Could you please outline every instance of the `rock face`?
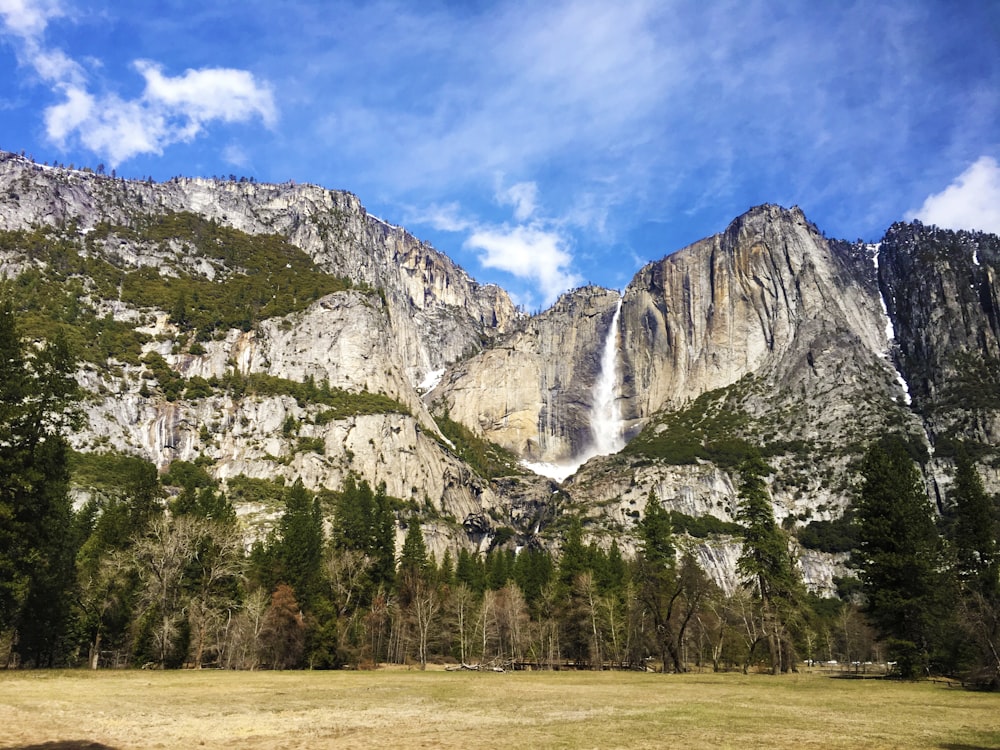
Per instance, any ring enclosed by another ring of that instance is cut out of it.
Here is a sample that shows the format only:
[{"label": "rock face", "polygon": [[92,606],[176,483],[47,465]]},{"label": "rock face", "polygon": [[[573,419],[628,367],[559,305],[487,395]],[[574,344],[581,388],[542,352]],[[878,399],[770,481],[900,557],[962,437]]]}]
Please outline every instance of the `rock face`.
[{"label": "rock face", "polygon": [[908,385],[915,409],[921,414],[937,437],[954,430],[969,431],[982,444],[996,444],[999,436],[997,419],[1000,352],[1000,305],[998,301],[997,268],[1000,258],[1000,238],[985,234],[942,230],[917,224],[893,224],[879,246],[879,282],[894,328],[898,366]]},{"label": "rock face", "polygon": [[1000,472],[996,460],[1000,443],[1000,306],[997,279],[1000,272],[1000,237],[981,233],[944,230],[916,223],[892,225],[878,247],[879,282],[895,335],[894,358],[925,430],[932,457],[929,466],[929,484],[939,505],[947,502],[949,464],[961,442],[978,461],[980,473],[990,491],[1000,490]]},{"label": "rock face", "polygon": [[439,385],[426,399],[437,408],[447,409],[452,417],[493,441],[532,461],[561,462],[585,451],[593,441],[591,426],[595,385],[600,374],[602,348],[607,337],[614,334],[610,329],[619,297],[617,293],[594,287],[585,287],[563,295],[552,308],[528,321],[523,330],[509,336],[492,348],[452,368]]},{"label": "rock face", "polygon": [[111,177],[36,165],[12,154],[0,153],[0,196],[4,196],[0,220],[0,231],[36,226],[65,226],[74,222],[84,232],[101,222],[129,225],[137,215],[188,211],[249,234],[280,234],[307,253],[322,269],[382,291],[394,324],[390,330],[411,383],[418,385],[427,374],[481,347],[481,342],[510,330],[522,318],[505,292],[497,287],[479,285],[448,258],[406,232],[367,214],[355,195],[310,185],[274,184],[181,178],[162,183],[118,180]]},{"label": "rock face", "polygon": [[641,420],[665,407],[674,407],[704,392],[734,383],[746,374],[796,369],[811,352],[807,368],[816,369],[815,359],[830,350],[836,336],[849,336],[852,345],[878,359],[887,347],[874,290],[861,283],[844,258],[839,257],[798,209],[787,210],[774,206],[760,206],[734,221],[724,233],[702,241],[642,269],[626,290],[623,319],[627,414]]},{"label": "rock face", "polygon": [[[581,515],[590,538],[634,550],[634,528],[650,492],[677,514],[729,524],[737,502],[737,459],[749,444],[760,448],[775,471],[769,481],[776,519],[792,531],[813,521],[837,519],[851,502],[859,457],[872,437],[894,430],[927,450],[928,491],[942,506],[947,500],[951,459],[960,441],[974,450],[988,490],[1000,490],[1000,308],[997,289],[1000,239],[989,235],[948,232],[914,224],[893,226],[878,247],[827,240],[798,210],[762,205],[737,218],[726,230],[642,268],[623,293],[588,286],[567,293],[549,310],[527,319],[501,289],[478,284],[447,258],[401,229],[368,215],[354,195],[312,186],[178,178],[159,184],[45,167],[0,152],[0,277],[55,272],[17,231],[46,226],[72,260],[80,305],[97,319],[146,334],[140,356],[111,352],[82,365],[77,377],[88,392],[89,427],[73,437],[78,450],[119,450],[145,456],[159,465],[200,458],[217,477],[302,478],[308,487],[337,489],[352,472],[423,512],[427,546],[438,554],[458,546],[486,549],[502,526],[514,531],[510,544],[559,545],[547,528],[563,512]],[[159,216],[185,213],[252,237],[278,237],[309,257],[311,273],[348,278],[352,285],[299,300],[287,311],[195,336],[164,303],[137,303],[85,276],[99,260],[115,279],[141,268],[153,280],[185,278],[215,284],[250,273],[226,254],[196,254],[178,237],[143,238],[142,230]],[[576,464],[593,453],[601,376],[608,376],[627,446],[617,454],[592,457],[561,485],[533,474],[492,478],[463,459],[434,421],[444,415],[527,461]],[[733,586],[738,544],[725,534],[685,540],[722,585]],[[800,568],[813,589],[830,592],[844,557],[800,548]],[[340,412],[329,406],[336,395],[353,405]]]},{"label": "rock face", "polygon": [[[157,384],[146,367],[125,362],[91,363],[80,370],[80,382],[95,395],[88,402],[89,428],[74,437],[78,449],[113,449],[142,455],[163,468],[176,459],[210,458],[215,477],[302,478],[308,487],[337,489],[350,471],[375,485],[385,481],[387,493],[438,513],[446,519],[434,537],[446,546],[468,542],[460,521],[490,511],[501,520],[511,507],[451,451],[421,399],[416,386],[427,376],[518,325],[522,317],[501,288],[477,284],[451,260],[399,228],[368,215],[354,195],[307,185],[276,185],[179,178],[163,183],[128,181],[82,172],[38,166],[11,154],[0,154],[0,231],[53,227],[82,254],[96,254],[120,269],[153,268],[166,277],[186,274],[215,281],[242,271],[190,254],[184,243],[133,241],[126,232],[89,245],[85,241],[98,225],[142,226],[150,217],[185,211],[251,235],[281,235],[308,255],[320,270],[352,280],[356,289],[325,296],[298,312],[260,321],[248,330],[233,329],[201,343],[199,354],[189,352],[190,338],[168,321],[168,310],[134,307],[112,299],[86,299],[97,311],[152,335],[143,352],[157,352],[182,379],[264,375],[294,383],[313,382],[355,394],[380,394],[399,403],[407,413],[362,414],[329,421],[318,419],[323,409],[292,397],[244,393],[175,398],[145,386]],[[17,247],[0,250],[0,274],[12,278],[30,267],[44,273],[44,266]]]}]

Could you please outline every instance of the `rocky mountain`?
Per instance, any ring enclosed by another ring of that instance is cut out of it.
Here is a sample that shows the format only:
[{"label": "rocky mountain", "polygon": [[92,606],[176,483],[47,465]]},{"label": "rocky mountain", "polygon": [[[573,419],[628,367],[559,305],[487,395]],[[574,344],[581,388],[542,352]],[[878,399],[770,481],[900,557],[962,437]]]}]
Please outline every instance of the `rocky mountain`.
[{"label": "rocky mountain", "polygon": [[[732,539],[737,464],[750,446],[758,447],[774,470],[769,483],[777,518],[799,537],[799,564],[812,587],[830,592],[845,560],[838,536],[854,492],[859,458],[870,440],[888,431],[905,435],[925,468],[929,494],[943,507],[958,443],[971,447],[991,491],[1000,489],[997,437],[1000,426],[1000,349],[996,282],[999,238],[908,224],[893,225],[878,246],[829,240],[796,208],[756,206],[717,234],[645,266],[622,293],[588,286],[566,293],[552,308],[529,319],[497,287],[478,284],[453,262],[404,230],[368,215],[355,196],[314,186],[179,178],[160,184],[37,165],[11,154],[0,154],[0,273],[32,336],[60,332],[77,345],[89,424],[73,440],[81,452],[113,451],[142,455],[163,469],[177,459],[200,462],[217,478],[302,479],[309,488],[337,490],[351,473],[379,485],[420,516],[432,551],[505,543],[557,545],[561,517],[580,515],[591,538],[629,548],[647,495],[656,493],[716,580],[730,586],[738,547]],[[274,510],[250,503],[240,509],[250,527],[266,525]]]},{"label": "rocky mountain", "polygon": [[[87,408],[90,428],[74,437],[78,449],[134,452],[165,468],[173,460],[207,459],[216,477],[301,478],[311,488],[338,488],[349,472],[359,474],[374,485],[385,482],[387,493],[460,521],[500,505],[491,488],[459,459],[424,406],[417,387],[432,373],[519,324],[521,316],[501,289],[478,284],[446,257],[406,232],[367,215],[354,195],[308,186],[182,179],[156,184],[36,165],[8,153],[0,157],[1,230],[0,269],[26,308],[44,307],[55,296],[74,309],[42,311],[52,330],[61,326],[77,336],[125,337],[126,347],[87,353],[78,378],[92,396]],[[358,397],[336,418],[327,417],[329,399],[297,392],[293,385],[307,382]],[[270,387],[231,388],[219,382],[234,375],[270,377]],[[229,310],[204,309],[213,289],[222,289],[214,303]],[[382,395],[389,404],[366,405],[362,396]],[[176,311],[186,293],[188,315]]]}]

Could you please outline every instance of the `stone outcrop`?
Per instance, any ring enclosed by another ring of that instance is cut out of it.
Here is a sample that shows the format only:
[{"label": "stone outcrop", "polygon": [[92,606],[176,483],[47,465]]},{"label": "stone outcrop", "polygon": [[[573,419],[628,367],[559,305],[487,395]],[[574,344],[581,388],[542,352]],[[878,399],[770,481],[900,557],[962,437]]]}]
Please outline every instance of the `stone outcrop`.
[{"label": "stone outcrop", "polygon": [[601,352],[620,296],[615,292],[595,287],[585,287],[565,294],[547,311],[529,320],[523,329],[503,339],[490,349],[453,367],[425,399],[437,409],[446,409],[452,417],[489,439],[532,461],[560,462],[580,453],[592,443],[591,420],[595,384],[600,373]]},{"label": "stone outcrop", "polygon": [[898,367],[912,397],[914,408],[921,414],[934,440],[967,438],[988,447],[1000,443],[1000,304],[997,277],[1000,260],[1000,238],[982,233],[956,232],[916,223],[892,225],[879,246],[879,282],[894,329]]},{"label": "stone outcrop", "polygon": [[[90,300],[99,312],[146,331],[153,338],[144,351],[158,353],[182,378],[221,378],[229,372],[267,375],[292,382],[312,381],[350,392],[381,394],[399,402],[408,413],[365,414],[317,424],[318,406],[298,403],[293,397],[217,396],[170,400],[157,391],[143,396],[149,372],[141,366],[113,362],[112,372],[92,365],[80,370],[80,381],[93,395],[86,404],[90,427],[74,437],[78,449],[114,449],[145,456],[162,468],[177,459],[211,458],[211,471],[220,479],[236,476],[300,478],[311,488],[338,488],[349,471],[375,484],[385,482],[388,493],[434,511],[441,519],[435,538],[466,543],[462,519],[488,512],[503,520],[508,506],[455,455],[439,432],[416,387],[426,377],[518,325],[523,317],[500,288],[476,283],[451,260],[403,230],[368,214],[354,195],[313,186],[179,178],[162,183],[122,180],[89,172],[43,167],[11,154],[0,154],[0,231],[53,226],[82,241],[99,224],[132,226],[146,217],[186,211],[249,234],[279,234],[306,253],[321,270],[352,280],[357,289],[323,297],[301,312],[261,321],[249,330],[234,329],[201,344],[199,354],[189,353],[190,339],[169,323],[167,311],[132,308],[118,300]],[[181,272],[212,279],[233,271],[189,254],[176,242],[146,244],[112,235],[90,249],[123,268],[152,267],[169,276]],[[0,273],[11,278],[35,262],[15,251],[0,256]]]}]

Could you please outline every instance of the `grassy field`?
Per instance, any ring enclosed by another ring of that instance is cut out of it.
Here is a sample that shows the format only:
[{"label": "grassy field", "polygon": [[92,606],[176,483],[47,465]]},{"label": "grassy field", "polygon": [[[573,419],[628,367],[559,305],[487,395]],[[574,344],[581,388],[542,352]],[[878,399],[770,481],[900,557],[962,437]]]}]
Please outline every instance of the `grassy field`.
[{"label": "grassy field", "polygon": [[811,673],[788,676],[695,674],[682,676],[627,673],[462,673],[438,671],[321,672],[34,672],[0,672],[0,748],[44,748],[48,750],[154,748],[575,748],[941,748],[947,750],[1000,747],[1000,695],[968,692],[940,684],[836,679]]}]

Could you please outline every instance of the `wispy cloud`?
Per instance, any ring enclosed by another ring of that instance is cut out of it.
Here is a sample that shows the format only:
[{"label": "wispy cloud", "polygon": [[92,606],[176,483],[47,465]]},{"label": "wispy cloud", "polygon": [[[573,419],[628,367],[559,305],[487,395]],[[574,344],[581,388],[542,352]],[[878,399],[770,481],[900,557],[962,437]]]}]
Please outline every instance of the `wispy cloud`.
[{"label": "wispy cloud", "polygon": [[464,241],[466,247],[480,253],[480,262],[485,267],[507,272],[519,278],[534,282],[541,294],[543,306],[548,306],[564,291],[581,283],[581,277],[572,271],[573,257],[567,247],[567,240],[557,232],[536,226],[503,226],[476,230]]},{"label": "wispy cloud", "polygon": [[43,34],[48,23],[51,19],[64,15],[59,0],[0,0],[0,14],[7,28],[12,32],[25,39],[37,39]]},{"label": "wispy cloud", "polygon": [[[578,275],[609,285],[631,272],[636,258],[657,258],[716,231],[749,206],[764,202],[798,204],[830,235],[877,239],[890,223],[948,185],[983,153],[1000,159],[1000,59],[996,46],[982,43],[983,30],[1000,26],[997,3],[894,0],[794,4],[783,0],[619,0],[568,0],[417,4],[403,0],[294,0],[277,12],[268,0],[176,1],[151,5],[105,3],[106,15],[84,10],[80,0],[0,0],[0,25],[21,66],[1,95],[27,103],[0,121],[2,140],[42,149],[29,141],[39,131],[71,154],[78,148],[101,152],[107,161],[161,153],[161,174],[212,172],[243,161],[238,144],[260,178],[306,180],[354,191],[375,214],[422,228],[487,281],[532,283],[536,295]],[[517,248],[548,248],[550,263],[525,264]],[[223,128],[229,122],[269,126],[239,129],[240,144]],[[478,266],[477,258],[523,275]],[[166,148],[190,140],[192,148]]]},{"label": "wispy cloud", "polygon": [[251,164],[249,156],[244,148],[237,144],[231,143],[224,147],[222,154],[223,159],[230,165],[241,168],[247,168]]},{"label": "wispy cloud", "polygon": [[957,177],[952,183],[941,192],[928,196],[920,208],[907,214],[907,220],[915,219],[945,228],[977,230],[1000,234],[1000,166],[992,156],[982,156]]},{"label": "wispy cloud", "polygon": [[509,187],[498,189],[496,196],[497,202],[501,205],[514,207],[514,219],[520,222],[529,220],[535,213],[538,193],[537,183],[531,182],[519,182]]},{"label": "wispy cloud", "polygon": [[160,153],[170,144],[192,140],[213,122],[244,122],[259,118],[268,126],[273,126],[278,117],[270,85],[257,81],[249,71],[227,68],[189,69],[179,76],[166,75],[159,64],[148,60],[136,60],[132,66],[145,81],[143,93],[135,99],[123,99],[114,93],[91,93],[84,67],[57,48],[45,44],[45,31],[50,21],[63,15],[63,9],[56,0],[0,0],[0,15],[5,33],[19,42],[18,53],[21,64],[29,67],[62,98],[62,102],[46,107],[43,115],[47,137],[63,149],[76,139],[88,149],[116,164],[143,153]]},{"label": "wispy cloud", "polygon": [[465,232],[475,228],[475,222],[467,218],[461,205],[456,200],[445,204],[433,204],[425,208],[406,208],[406,223],[428,226],[439,231],[450,232]]},{"label": "wispy cloud", "polygon": [[518,303],[528,308],[550,304],[564,291],[581,283],[582,277],[576,272],[571,236],[560,223],[540,215],[537,186],[531,182],[521,182],[505,187],[499,177],[494,197],[495,204],[512,210],[512,221],[498,222],[485,221],[467,216],[460,204],[454,202],[408,212],[408,220],[414,224],[430,226],[436,230],[464,235],[463,248],[474,253],[482,268],[502,271],[527,284],[530,291],[511,291]]}]

